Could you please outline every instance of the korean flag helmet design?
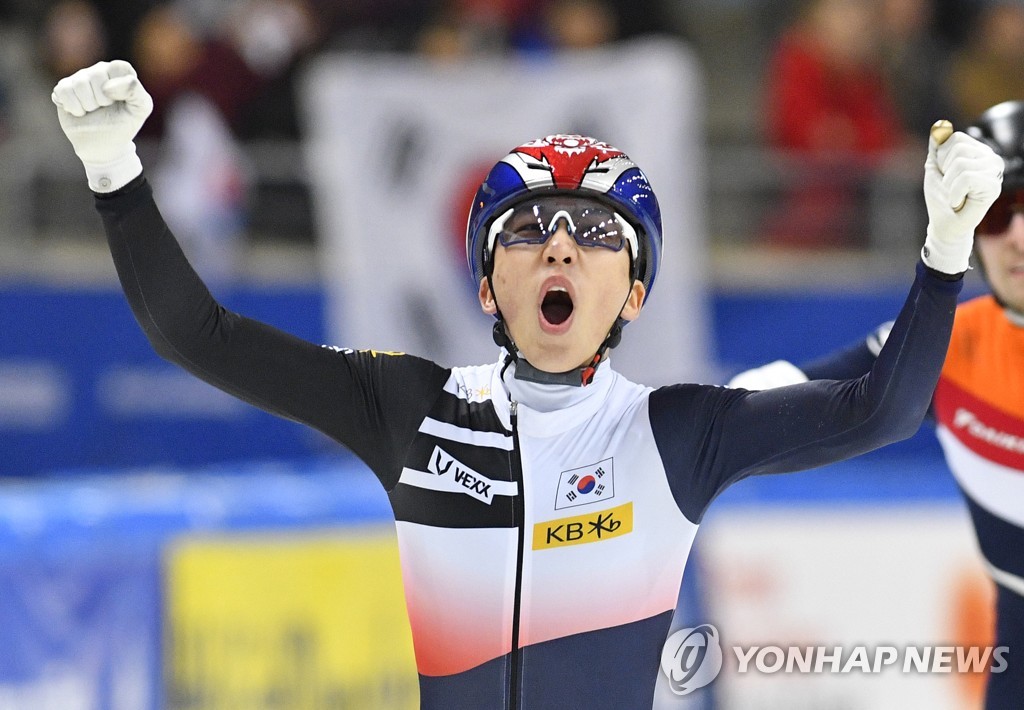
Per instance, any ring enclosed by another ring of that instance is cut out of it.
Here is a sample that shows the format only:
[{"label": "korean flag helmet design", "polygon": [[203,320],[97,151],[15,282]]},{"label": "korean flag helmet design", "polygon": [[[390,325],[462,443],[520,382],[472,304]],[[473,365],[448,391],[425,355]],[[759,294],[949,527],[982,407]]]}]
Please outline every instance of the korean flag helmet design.
[{"label": "korean flag helmet design", "polygon": [[662,251],[662,226],[659,204],[646,176],[632,160],[618,149],[589,137],[574,135],[552,135],[517,146],[493,167],[476,194],[468,220],[466,243],[468,264],[475,284],[489,274],[491,254],[487,253],[488,231],[494,219],[517,203],[529,198],[553,193],[593,197],[612,208],[637,231],[639,252],[634,268],[635,275],[643,284],[649,297],[658,272]]}]

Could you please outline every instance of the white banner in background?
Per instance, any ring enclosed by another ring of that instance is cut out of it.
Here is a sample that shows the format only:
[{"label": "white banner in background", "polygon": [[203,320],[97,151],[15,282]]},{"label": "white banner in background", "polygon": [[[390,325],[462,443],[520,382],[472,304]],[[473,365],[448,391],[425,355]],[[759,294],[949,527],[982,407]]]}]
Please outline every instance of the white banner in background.
[{"label": "white banner in background", "polygon": [[528,140],[555,133],[580,133],[597,137],[623,150],[645,170],[661,202],[665,232],[665,259],[653,296],[640,319],[626,328],[623,344],[612,355],[618,370],[638,381],[652,385],[702,380],[708,372],[708,318],[705,300],[706,256],[703,135],[703,89],[697,64],[685,46],[666,40],[646,40],[588,53],[516,59],[481,59],[465,64],[432,64],[411,56],[327,55],[310,67],[303,88],[310,165],[328,294],[328,331],[334,345],[393,350],[425,356],[446,366],[492,362],[498,353],[490,335],[493,319],[481,313],[465,262],[464,231],[472,196],[489,168],[512,148]]},{"label": "white banner in background", "polygon": [[[1002,668],[1003,651],[992,662],[993,588],[981,562],[966,510],[959,502],[944,503],[830,507],[826,505],[713,508],[702,526],[698,547],[709,595],[707,613],[723,637],[724,665],[713,687],[718,702],[726,708],[759,708],[877,710],[962,710],[981,707],[986,674],[964,672],[989,663],[965,664],[959,659],[973,648],[976,657],[988,656],[994,669]],[[770,649],[765,661],[773,666],[773,647],[797,647],[806,659],[813,648],[818,672],[766,671],[750,660],[751,648]],[[840,658],[841,670],[860,647],[868,649],[873,671],[837,671],[830,655]],[[892,655],[883,668],[874,665],[880,653]],[[744,659],[734,648],[741,647],[750,666],[743,673]],[[1012,651],[1003,661],[1015,663]]]}]

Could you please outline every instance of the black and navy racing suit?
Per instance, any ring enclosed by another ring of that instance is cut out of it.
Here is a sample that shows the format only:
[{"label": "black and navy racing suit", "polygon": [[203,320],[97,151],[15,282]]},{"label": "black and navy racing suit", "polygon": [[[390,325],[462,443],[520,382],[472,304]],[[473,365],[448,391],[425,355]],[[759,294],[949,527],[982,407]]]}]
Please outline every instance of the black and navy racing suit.
[{"label": "black and navy racing suit", "polygon": [[536,385],[515,379],[499,360],[486,366],[446,368],[414,356],[330,348],[307,342],[222,308],[190,267],[160,215],[143,176],[116,193],[96,198],[117,270],[133,312],[158,353],[211,384],[262,409],[314,427],[354,451],[378,477],[393,505],[423,708],[651,708],[661,654],[690,547],[707,505],[729,485],[749,475],[802,470],[854,456],[914,434],[924,417],[942,365],[962,280],[946,280],[922,265],[887,344],[866,377],[847,381],[822,381],[761,392],[691,384],[654,389],[630,382],[604,364],[590,387]]}]

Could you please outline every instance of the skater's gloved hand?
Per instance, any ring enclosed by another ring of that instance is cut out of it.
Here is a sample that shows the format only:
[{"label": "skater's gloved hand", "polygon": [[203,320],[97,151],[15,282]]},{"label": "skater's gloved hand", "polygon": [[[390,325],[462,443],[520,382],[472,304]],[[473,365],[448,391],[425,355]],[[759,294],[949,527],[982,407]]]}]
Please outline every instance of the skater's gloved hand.
[{"label": "skater's gloved hand", "polygon": [[55,86],[51,98],[57,107],[59,122],[85,169],[90,189],[99,193],[114,192],[142,173],[142,165],[137,155],[134,138],[153,109],[152,99],[140,82],[133,67],[126,61],[116,60],[111,62],[100,62],[62,79]]},{"label": "skater's gloved hand", "polygon": [[925,163],[924,194],[929,220],[922,255],[924,263],[935,270],[952,275],[964,272],[969,268],[969,257],[972,250],[975,229],[1001,191],[1004,164],[1002,159],[987,145],[962,132],[948,133],[951,129],[947,121],[944,134],[934,126],[929,142],[928,155]]}]

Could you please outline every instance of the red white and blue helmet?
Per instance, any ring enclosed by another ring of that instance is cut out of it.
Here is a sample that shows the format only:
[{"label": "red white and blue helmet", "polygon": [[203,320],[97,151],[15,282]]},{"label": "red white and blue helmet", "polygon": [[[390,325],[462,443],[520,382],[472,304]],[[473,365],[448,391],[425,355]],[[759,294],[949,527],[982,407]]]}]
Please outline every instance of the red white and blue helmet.
[{"label": "red white and blue helmet", "polygon": [[520,201],[543,194],[566,194],[591,196],[607,204],[629,222],[639,237],[639,254],[634,270],[649,296],[657,275],[663,247],[662,224],[658,202],[646,176],[632,160],[618,149],[589,137],[577,135],[552,135],[517,146],[493,167],[476,193],[467,225],[466,248],[469,267],[475,284],[490,273],[492,255],[487,253],[487,235],[492,221]]}]

